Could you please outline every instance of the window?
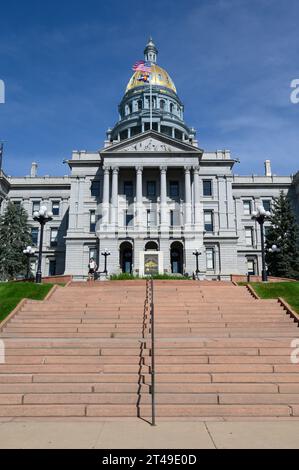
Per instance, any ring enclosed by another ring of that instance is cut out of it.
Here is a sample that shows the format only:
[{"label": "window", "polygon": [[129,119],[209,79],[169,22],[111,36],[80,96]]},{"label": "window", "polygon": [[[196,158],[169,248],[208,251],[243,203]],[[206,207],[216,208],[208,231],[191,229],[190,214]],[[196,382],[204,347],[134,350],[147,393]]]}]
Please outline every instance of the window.
[{"label": "window", "polygon": [[247,246],[253,246],[253,229],[250,227],[245,227],[245,241]]},{"label": "window", "polygon": [[203,180],[203,196],[212,196],[212,180]]},{"label": "window", "polygon": [[161,110],[164,110],[165,108],[165,104],[166,104],[164,100],[160,100],[160,106]]},{"label": "window", "polygon": [[133,197],[133,183],[131,181],[127,181],[125,182],[124,183],[124,194],[128,197]]},{"label": "window", "polygon": [[172,210],[170,210],[170,226],[173,227],[174,225],[174,211]]},{"label": "window", "polygon": [[93,197],[99,197],[100,195],[100,181],[96,180],[97,181],[92,181],[91,184],[90,190],[92,198]]},{"label": "window", "polygon": [[179,197],[179,182],[177,181],[170,181],[169,189],[170,193],[170,198],[175,198]]},{"label": "window", "polygon": [[96,215],[95,210],[90,210],[90,232],[93,233],[95,232],[96,226]]},{"label": "window", "polygon": [[174,107],[173,103],[170,103],[170,113],[173,113],[174,111]]},{"label": "window", "polygon": [[34,212],[38,212],[40,209],[40,201],[33,201],[32,206],[32,214],[34,214]]},{"label": "window", "polygon": [[251,200],[245,200],[244,199],[243,204],[244,215],[251,215],[252,209],[252,205]]},{"label": "window", "polygon": [[39,231],[38,227],[32,227],[31,230],[31,238],[32,244],[33,246],[37,246],[38,245],[38,241]]},{"label": "window", "polygon": [[137,102],[137,106],[138,110],[142,110],[142,100],[138,100]]},{"label": "window", "polygon": [[255,269],[255,260],[253,259],[247,259],[247,271],[249,275],[254,275],[256,274]]},{"label": "window", "polygon": [[14,206],[15,206],[19,208],[21,207],[21,201],[13,201]]},{"label": "window", "polygon": [[204,213],[204,228],[206,232],[212,232],[214,231],[213,216],[213,211],[211,210],[205,210]]},{"label": "window", "polygon": [[262,200],[262,204],[265,210],[271,212],[271,200]]},{"label": "window", "polygon": [[58,201],[52,201],[52,210],[53,216],[59,216],[60,208],[60,202]]},{"label": "window", "polygon": [[92,259],[97,260],[97,251],[96,247],[90,247],[89,250],[89,259],[94,258]]},{"label": "window", "polygon": [[148,181],[147,184],[147,197],[150,198],[155,197],[156,195],[156,182],[154,181]]},{"label": "window", "polygon": [[215,255],[214,248],[206,248],[206,261],[207,269],[214,270],[215,268]]},{"label": "window", "polygon": [[125,226],[128,227],[130,225],[132,225],[133,218],[133,214],[128,212],[128,210],[126,210],[125,213]]},{"label": "window", "polygon": [[58,229],[56,228],[51,228],[50,237],[50,246],[53,247],[57,245]]},{"label": "window", "polygon": [[50,259],[49,264],[49,276],[55,276],[56,274],[56,260],[54,259]]}]

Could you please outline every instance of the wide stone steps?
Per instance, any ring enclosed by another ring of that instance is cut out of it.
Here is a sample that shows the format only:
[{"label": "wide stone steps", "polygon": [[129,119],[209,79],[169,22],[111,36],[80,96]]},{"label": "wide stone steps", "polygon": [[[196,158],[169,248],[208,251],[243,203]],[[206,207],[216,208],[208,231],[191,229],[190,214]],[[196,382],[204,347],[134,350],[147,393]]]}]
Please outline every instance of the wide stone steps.
[{"label": "wide stone steps", "polygon": [[[6,363],[0,365],[0,417],[150,417],[151,356],[150,317],[145,307],[145,281],[132,282],[74,283],[66,288],[58,288],[50,299],[42,302],[27,301],[21,310],[3,328],[0,336],[6,343]],[[265,301],[255,300],[244,287],[235,287],[228,283],[203,283],[191,281],[155,281],[156,381],[157,415],[163,417],[207,418],[217,417],[299,417],[299,365],[290,363],[291,342],[298,334],[297,324],[275,300]]]}]

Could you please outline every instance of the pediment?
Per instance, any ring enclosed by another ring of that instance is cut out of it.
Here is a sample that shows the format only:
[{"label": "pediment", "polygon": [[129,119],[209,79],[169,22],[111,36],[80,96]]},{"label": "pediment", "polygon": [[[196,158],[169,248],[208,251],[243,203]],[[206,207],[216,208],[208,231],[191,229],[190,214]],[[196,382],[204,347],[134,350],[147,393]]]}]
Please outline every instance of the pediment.
[{"label": "pediment", "polygon": [[189,152],[198,154],[202,154],[202,150],[187,143],[169,137],[154,131],[148,131],[121,142],[113,144],[102,151],[103,154],[112,153],[160,153],[176,153]]}]

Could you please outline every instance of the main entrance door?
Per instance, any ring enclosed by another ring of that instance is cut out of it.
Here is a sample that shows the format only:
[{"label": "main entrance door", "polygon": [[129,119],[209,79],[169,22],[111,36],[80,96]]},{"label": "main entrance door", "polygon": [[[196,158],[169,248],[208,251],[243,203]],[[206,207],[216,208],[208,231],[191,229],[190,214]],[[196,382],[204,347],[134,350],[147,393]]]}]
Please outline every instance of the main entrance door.
[{"label": "main entrance door", "polygon": [[128,242],[123,242],[120,246],[120,266],[123,273],[131,273],[132,271],[133,257],[133,251],[132,244]]},{"label": "main entrance door", "polygon": [[179,242],[173,242],[170,249],[171,269],[172,273],[177,274],[183,274],[183,247],[181,243]]}]

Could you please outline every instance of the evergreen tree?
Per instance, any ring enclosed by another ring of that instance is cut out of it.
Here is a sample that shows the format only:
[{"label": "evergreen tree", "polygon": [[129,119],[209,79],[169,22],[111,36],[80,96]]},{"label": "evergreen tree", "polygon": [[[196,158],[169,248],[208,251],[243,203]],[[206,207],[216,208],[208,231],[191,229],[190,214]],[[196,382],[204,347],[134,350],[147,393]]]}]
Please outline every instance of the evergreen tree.
[{"label": "evergreen tree", "polygon": [[[271,227],[268,229],[266,239],[266,261],[268,266],[269,274],[274,276],[292,278],[299,278],[299,237],[298,226],[288,197],[287,197],[282,190],[278,198],[274,200],[273,208],[271,218]],[[276,252],[269,252],[273,245],[277,245],[278,251]]]},{"label": "evergreen tree", "polygon": [[0,280],[8,280],[13,279],[18,275],[26,274],[27,262],[26,256],[23,253],[23,249],[30,245],[31,241],[30,228],[28,224],[28,215],[24,208],[9,202],[6,210],[4,214],[0,219]]}]

